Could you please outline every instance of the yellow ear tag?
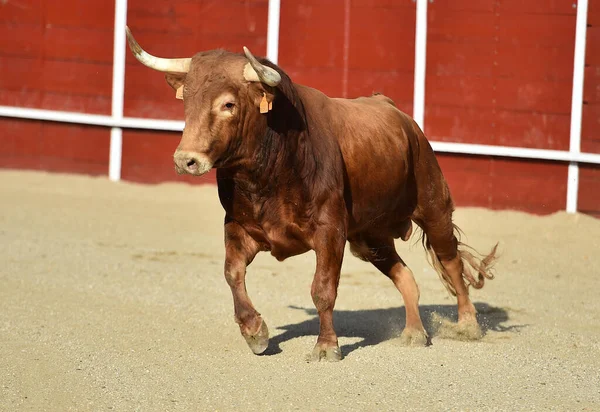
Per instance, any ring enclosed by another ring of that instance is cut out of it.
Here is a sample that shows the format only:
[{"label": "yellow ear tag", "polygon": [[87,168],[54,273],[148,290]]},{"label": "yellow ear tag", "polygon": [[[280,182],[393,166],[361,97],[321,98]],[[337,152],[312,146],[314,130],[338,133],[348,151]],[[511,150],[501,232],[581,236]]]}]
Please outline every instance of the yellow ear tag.
[{"label": "yellow ear tag", "polygon": [[182,100],[183,100],[183,85],[176,90],[176,98]]},{"label": "yellow ear tag", "polygon": [[260,102],[260,113],[262,113],[263,114],[268,112],[269,110],[269,103],[267,102],[266,95],[267,94],[263,93],[263,96]]},{"label": "yellow ear tag", "polygon": [[272,109],[272,101],[270,101],[268,105],[268,110],[271,111]]}]

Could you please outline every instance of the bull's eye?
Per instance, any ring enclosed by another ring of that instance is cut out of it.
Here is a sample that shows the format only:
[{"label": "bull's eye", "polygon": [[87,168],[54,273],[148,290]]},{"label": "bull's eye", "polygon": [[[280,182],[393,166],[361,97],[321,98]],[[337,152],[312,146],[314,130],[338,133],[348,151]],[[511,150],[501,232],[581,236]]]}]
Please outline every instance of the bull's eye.
[{"label": "bull's eye", "polygon": [[235,106],[236,105],[232,102],[228,102],[223,105],[224,110],[225,109],[228,110],[232,110]]}]

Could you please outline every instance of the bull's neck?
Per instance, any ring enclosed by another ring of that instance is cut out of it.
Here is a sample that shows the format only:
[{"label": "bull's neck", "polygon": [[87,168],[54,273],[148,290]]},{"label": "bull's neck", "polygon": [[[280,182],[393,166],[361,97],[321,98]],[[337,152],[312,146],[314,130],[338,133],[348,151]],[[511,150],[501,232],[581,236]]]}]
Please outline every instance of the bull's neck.
[{"label": "bull's neck", "polygon": [[307,171],[314,167],[309,160],[314,159],[310,154],[311,146],[307,143],[305,131],[293,129],[283,131],[272,128],[267,121],[267,127],[257,137],[256,145],[251,153],[251,157],[245,164],[245,171],[258,190],[269,191],[303,184],[302,177]]},{"label": "bull's neck", "polygon": [[308,123],[303,102],[297,93],[294,86],[291,82],[280,87],[272,108],[268,113],[260,114],[256,112],[248,113],[244,123],[243,137],[235,151],[239,153],[244,159],[228,174],[251,192],[264,193],[276,192],[287,187],[310,184],[310,176],[314,176],[317,156],[313,153],[314,146],[310,141],[311,136],[307,127]]}]

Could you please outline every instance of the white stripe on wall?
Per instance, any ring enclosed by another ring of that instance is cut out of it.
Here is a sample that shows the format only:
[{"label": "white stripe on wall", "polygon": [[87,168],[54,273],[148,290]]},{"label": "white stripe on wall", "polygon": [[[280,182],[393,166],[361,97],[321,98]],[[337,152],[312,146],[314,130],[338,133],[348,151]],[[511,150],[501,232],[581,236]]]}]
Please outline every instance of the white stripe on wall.
[{"label": "white stripe on wall", "polygon": [[[571,115],[570,134],[570,153],[579,153],[581,148],[581,134],[583,94],[586,40],[588,0],[578,0],[577,7],[574,62]],[[579,177],[579,168],[577,164],[573,162],[569,164],[568,170],[567,191],[566,210],[569,214],[577,212],[578,199]]]},{"label": "white stripe on wall", "polygon": [[267,45],[267,53],[266,57],[271,61],[276,64],[278,63],[279,36],[280,18],[280,0],[269,0],[268,9]]},{"label": "white stripe on wall", "polygon": [[[111,113],[113,119],[118,120],[123,119],[124,93],[125,69],[125,28],[127,16],[127,0],[116,0],[115,7],[114,39],[113,54],[113,73]],[[109,179],[115,181],[119,181],[121,177],[122,151],[122,129],[117,127],[112,127],[110,135],[109,170]]]},{"label": "white stripe on wall", "polygon": [[416,0],[416,22],[415,45],[414,89],[413,104],[413,118],[424,131],[425,90],[426,72],[426,56],[427,34],[427,14],[428,0]]}]

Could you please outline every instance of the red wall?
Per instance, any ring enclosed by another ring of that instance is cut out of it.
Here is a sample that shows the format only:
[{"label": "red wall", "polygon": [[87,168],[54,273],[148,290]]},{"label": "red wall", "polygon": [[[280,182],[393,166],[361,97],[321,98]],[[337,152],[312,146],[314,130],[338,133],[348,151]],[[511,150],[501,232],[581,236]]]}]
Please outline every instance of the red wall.
[{"label": "red wall", "polygon": [[[429,2],[425,130],[431,140],[503,145],[568,150],[576,9],[571,1],[539,0],[436,0]],[[354,97],[378,91],[391,96],[401,109],[411,114],[413,94],[415,3],[411,0],[283,0],[281,7],[279,64],[295,81],[316,87],[332,96]],[[0,105],[7,105],[110,114],[114,3],[100,0],[25,0],[0,3]],[[141,44],[151,53],[171,57],[187,57],[200,50],[220,47],[239,52],[244,44],[259,56],[265,54],[268,0],[197,1],[181,0],[129,0],[128,23]],[[561,163],[439,154],[439,159],[457,204],[548,213],[565,209],[567,164]],[[102,128],[0,118],[0,166],[107,175],[109,130]],[[214,175],[198,180],[175,175],[170,156],[178,142],[180,134],[138,130],[124,130],[122,178],[146,183],[172,180],[199,183],[214,181]],[[166,84],[162,75],[143,66],[127,53],[124,110],[125,116],[182,119],[182,104]],[[600,0],[590,0],[589,11],[582,139],[582,150],[600,154]],[[600,215],[600,167],[581,167],[579,210]]]}]

